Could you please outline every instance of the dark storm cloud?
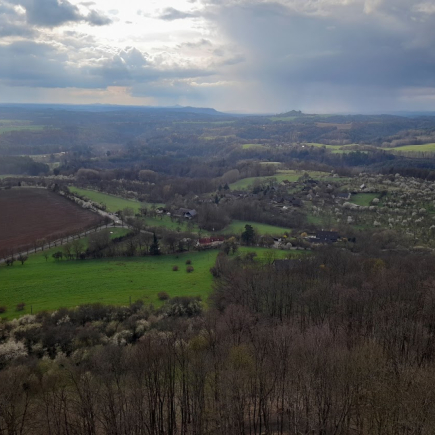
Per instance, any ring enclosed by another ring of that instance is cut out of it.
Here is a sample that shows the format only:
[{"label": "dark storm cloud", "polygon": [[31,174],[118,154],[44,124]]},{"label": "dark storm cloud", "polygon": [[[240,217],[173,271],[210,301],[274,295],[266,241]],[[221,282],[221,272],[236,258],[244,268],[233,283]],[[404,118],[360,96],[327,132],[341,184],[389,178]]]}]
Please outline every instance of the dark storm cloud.
[{"label": "dark storm cloud", "polygon": [[[233,2],[228,6],[228,2],[213,1],[214,6],[208,16],[224,36],[234,42],[246,60],[237,68],[237,76],[256,82],[280,105],[293,95],[301,95],[301,90],[314,86],[329,95],[342,91],[340,98],[346,99],[345,91],[349,94],[349,103],[357,107],[359,93],[363,99],[374,88],[392,102],[393,95],[408,87],[435,87],[435,14],[415,13],[415,2],[386,0],[378,2],[349,2],[350,7],[335,8],[331,14],[307,12],[294,8],[296,2],[269,3]],[[326,1],[317,3],[325,7]]]},{"label": "dark storm cloud", "polygon": [[25,10],[27,23],[31,25],[43,27],[56,27],[66,23],[77,22],[87,22],[92,25],[106,25],[111,23],[111,20],[107,17],[92,9],[88,15],[83,15],[77,7],[66,0],[61,1],[57,0],[11,0],[11,3],[22,6]]},{"label": "dark storm cloud", "polygon": [[[117,51],[86,35],[72,31],[64,32],[49,44],[31,43],[29,39],[41,32],[41,39],[51,31],[43,28],[51,28],[67,23],[85,22],[91,25],[106,25],[111,23],[110,19],[94,10],[93,2],[82,2],[89,10],[85,13],[67,0],[0,0],[0,37],[21,37],[29,41],[0,44],[0,59],[8,59],[0,64],[0,82],[12,86],[104,88],[108,86],[124,86],[132,89],[132,95],[161,97],[166,102],[182,97],[212,105],[219,101],[244,104],[256,111],[314,107],[317,102],[334,111],[336,100],[350,110],[377,110],[380,106],[395,109],[401,95],[412,98],[413,92],[419,99],[435,87],[435,3],[431,0],[277,0],[196,0],[188,12],[172,8],[162,9],[156,18],[167,21],[195,18],[195,29],[200,29],[197,37],[158,49],[160,41],[150,51],[151,55],[132,47]],[[21,13],[11,6],[19,4],[26,10]],[[150,18],[152,14],[138,11],[139,15]]]}]

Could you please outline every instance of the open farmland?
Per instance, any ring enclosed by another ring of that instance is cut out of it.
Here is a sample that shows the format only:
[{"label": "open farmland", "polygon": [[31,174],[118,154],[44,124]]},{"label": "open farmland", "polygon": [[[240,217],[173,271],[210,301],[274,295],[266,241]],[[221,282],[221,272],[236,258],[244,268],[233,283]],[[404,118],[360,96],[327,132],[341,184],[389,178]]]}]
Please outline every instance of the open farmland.
[{"label": "open farmland", "polygon": [[[13,318],[28,313],[32,309],[34,313],[44,310],[52,311],[62,307],[73,307],[80,304],[100,302],[106,304],[126,305],[131,300],[141,299],[147,304],[162,305],[157,295],[161,291],[166,291],[171,297],[180,296],[199,296],[205,301],[211,292],[213,279],[210,270],[215,262],[218,250],[201,251],[170,255],[89,260],[84,261],[68,260],[56,261],[50,257],[47,262],[41,252],[31,256],[24,266],[16,264],[10,268],[0,264],[0,306],[6,306],[7,310],[1,317]],[[306,255],[305,251],[286,251],[253,247],[240,247],[238,254],[243,255],[247,252],[256,252],[258,261],[264,261],[268,255],[281,258],[288,255],[295,257]],[[24,311],[17,313],[14,308],[20,301],[26,304]],[[191,260],[194,271],[186,274],[186,260]],[[180,266],[178,272],[171,271],[174,265]],[[60,248],[50,249],[50,254]]]},{"label": "open farmland", "polygon": [[435,143],[427,143],[429,144],[417,145],[409,145],[401,146],[393,148],[385,148],[386,151],[393,153],[417,153],[415,152],[435,153]]},{"label": "open farmland", "polygon": [[54,239],[67,234],[75,234],[86,228],[96,225],[101,218],[97,215],[84,209],[64,198],[46,189],[19,188],[8,190],[0,190],[0,257],[4,256],[33,245],[37,240],[46,239]]}]

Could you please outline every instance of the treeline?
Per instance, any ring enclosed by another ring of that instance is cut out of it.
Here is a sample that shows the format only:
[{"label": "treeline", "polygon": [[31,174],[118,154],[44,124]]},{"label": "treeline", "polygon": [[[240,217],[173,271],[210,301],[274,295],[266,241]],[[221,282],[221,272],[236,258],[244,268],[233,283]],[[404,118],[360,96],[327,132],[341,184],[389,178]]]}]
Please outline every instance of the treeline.
[{"label": "treeline", "polygon": [[2,156],[0,160],[0,174],[15,174],[35,176],[43,174],[47,174],[49,171],[49,166],[43,163],[36,162],[29,157],[11,156]]},{"label": "treeline", "polygon": [[[196,177],[187,177],[171,176],[149,169],[145,169],[143,165],[125,169],[99,170],[87,168],[81,168],[76,172],[77,186],[99,190],[111,194],[134,198],[148,202],[168,202],[178,196],[184,196],[199,195],[216,191],[226,185],[234,182],[242,178],[258,176],[273,176],[276,172],[274,165],[262,165],[257,162],[243,161],[235,165],[227,161],[221,161],[209,165],[203,162],[196,168]],[[186,168],[192,167],[187,164]]]}]

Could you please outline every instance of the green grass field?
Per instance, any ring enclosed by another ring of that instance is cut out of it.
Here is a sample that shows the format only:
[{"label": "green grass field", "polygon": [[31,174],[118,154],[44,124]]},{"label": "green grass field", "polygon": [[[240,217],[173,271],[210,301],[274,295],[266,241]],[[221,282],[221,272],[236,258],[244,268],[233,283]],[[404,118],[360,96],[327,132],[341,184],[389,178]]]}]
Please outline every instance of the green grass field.
[{"label": "green grass field", "polygon": [[[29,260],[23,265],[16,263],[13,267],[0,266],[0,306],[6,306],[7,310],[1,317],[12,318],[30,312],[31,305],[34,313],[45,310],[51,311],[63,307],[72,307],[82,304],[99,302],[106,304],[124,305],[129,303],[130,297],[132,301],[140,299],[149,304],[160,305],[157,294],[163,290],[171,296],[199,296],[205,301],[211,292],[212,278],[209,269],[214,263],[219,251],[213,250],[154,257],[139,257],[76,261],[56,261],[50,257],[47,262],[41,253],[30,256]],[[271,252],[279,258],[284,256],[287,252],[260,248],[251,248],[241,247],[239,253],[256,252],[260,260],[267,252]],[[187,274],[185,261],[191,259],[194,272]],[[15,309],[16,305],[25,301],[26,306],[24,311],[17,313]],[[179,265],[179,272],[171,271],[174,265]],[[303,255],[303,251],[294,251],[293,256]]]},{"label": "green grass field", "polygon": [[242,147],[242,149],[247,150],[263,150],[267,149],[267,147],[261,144],[243,144]]},{"label": "green grass field", "polygon": [[426,152],[435,153],[435,143],[427,143],[429,144],[419,145],[409,145],[392,148],[382,148],[385,150],[392,153],[400,153],[421,152]]},{"label": "green grass field", "polygon": [[291,232],[290,228],[275,226],[253,222],[243,221],[239,221],[235,220],[228,226],[223,230],[219,232],[222,234],[238,234],[242,233],[245,229],[245,225],[248,224],[252,226],[257,234],[283,235],[286,232]]},{"label": "green grass field", "polygon": [[123,198],[116,196],[104,193],[86,189],[78,188],[74,186],[70,186],[69,190],[74,193],[85,196],[91,200],[100,203],[104,203],[106,206],[108,211],[113,212],[129,207],[134,209],[133,210],[137,213],[141,207],[146,207],[150,208],[154,205],[156,207],[163,206],[163,204],[151,204]]},{"label": "green grass field", "polygon": [[379,193],[357,193],[357,194],[351,196],[350,202],[361,206],[370,206],[373,199],[379,197]]},{"label": "green grass field", "polygon": [[0,124],[0,134],[9,132],[13,131],[32,130],[42,130],[47,126],[39,125],[24,125],[4,124]]},{"label": "green grass field", "polygon": [[[277,182],[281,182],[287,180],[291,182],[295,182],[303,175],[305,171],[285,170],[278,170],[276,174],[272,176],[266,177],[251,177],[242,179],[229,185],[232,190],[240,190],[247,189],[255,183],[253,182],[263,182],[268,179],[275,178]],[[323,172],[311,171],[307,171],[311,177],[316,178],[327,176],[328,174]]]}]

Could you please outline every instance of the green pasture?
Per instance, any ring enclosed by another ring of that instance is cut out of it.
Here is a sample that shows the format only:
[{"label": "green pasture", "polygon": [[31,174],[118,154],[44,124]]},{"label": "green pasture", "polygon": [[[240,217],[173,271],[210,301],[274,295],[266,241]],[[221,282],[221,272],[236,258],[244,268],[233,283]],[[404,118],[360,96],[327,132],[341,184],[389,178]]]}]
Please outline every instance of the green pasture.
[{"label": "green pasture", "polygon": [[428,152],[435,153],[435,143],[427,143],[429,144],[419,145],[409,145],[392,148],[382,148],[385,150],[392,153],[400,153],[421,152]]},{"label": "green pasture", "polygon": [[14,131],[30,130],[37,131],[43,130],[43,129],[47,127],[43,125],[19,125],[21,124],[14,125],[13,123],[9,123],[5,124],[0,123],[0,134],[9,132]]},{"label": "green pasture", "polygon": [[242,147],[242,149],[247,150],[263,150],[267,149],[267,147],[261,144],[243,144]]},{"label": "green pasture", "polygon": [[102,203],[106,205],[108,211],[112,212],[116,212],[123,209],[128,207],[133,209],[135,213],[139,212],[139,209],[143,207],[151,208],[153,205],[156,207],[163,206],[163,204],[151,204],[123,198],[117,196],[95,191],[86,189],[78,188],[74,186],[69,186],[69,190],[74,193],[84,196],[95,202]]},{"label": "green pasture", "polygon": [[[229,185],[232,190],[240,190],[247,189],[251,186],[256,182],[262,183],[267,181],[269,179],[274,178],[277,182],[281,182],[285,180],[292,182],[296,182],[306,171],[287,170],[278,170],[276,174],[272,176],[262,177],[251,177],[242,179]],[[325,172],[311,171],[307,171],[308,174],[313,178],[317,178],[329,175]]]},{"label": "green pasture", "polygon": [[351,196],[350,202],[356,204],[360,206],[370,206],[373,199],[379,197],[379,193],[358,193],[356,194]]},{"label": "green pasture", "polygon": [[259,223],[255,222],[243,221],[234,220],[234,221],[219,233],[224,234],[238,234],[242,233],[245,229],[245,225],[249,224],[253,227],[256,234],[265,235],[263,234],[278,235],[282,236],[285,232],[290,233],[292,229],[283,227]]},{"label": "green pasture", "polygon": [[[205,301],[211,292],[212,278],[210,272],[219,250],[210,250],[198,252],[192,252],[175,255],[135,257],[93,260],[64,260],[56,261],[50,257],[47,262],[41,253],[31,255],[23,267],[17,261],[12,267],[0,266],[0,306],[6,306],[7,310],[1,317],[11,318],[30,312],[32,305],[33,313],[45,310],[51,311],[63,307],[73,307],[81,304],[94,303],[125,305],[129,303],[130,297],[132,301],[140,299],[149,304],[160,305],[157,294],[163,290],[171,296],[199,296]],[[246,252],[256,252],[260,261],[267,255],[275,255],[278,259],[283,257],[289,252],[259,248],[241,247],[239,251],[241,255]],[[190,259],[194,268],[193,273],[187,273],[185,261]],[[26,304],[25,310],[18,313],[15,310],[16,305],[22,302]],[[301,255],[300,251],[291,251],[293,256]],[[176,265],[180,268],[176,273],[171,269]]]}]

